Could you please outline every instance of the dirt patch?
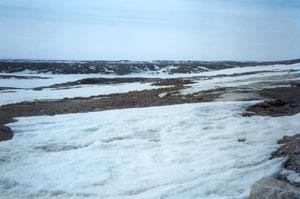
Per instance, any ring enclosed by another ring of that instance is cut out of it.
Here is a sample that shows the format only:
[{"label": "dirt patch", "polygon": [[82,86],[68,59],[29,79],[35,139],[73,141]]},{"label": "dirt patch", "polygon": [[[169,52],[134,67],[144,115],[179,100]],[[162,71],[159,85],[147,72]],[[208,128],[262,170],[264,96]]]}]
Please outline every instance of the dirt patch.
[{"label": "dirt patch", "polygon": [[215,101],[247,101],[256,100],[260,98],[261,97],[253,93],[244,91],[228,91],[218,97]]},{"label": "dirt patch", "polygon": [[282,88],[264,89],[256,92],[265,98],[270,99],[266,101],[252,106],[247,109],[243,115],[246,116],[256,115],[269,116],[285,116],[294,115],[298,113],[300,113],[300,87],[285,87],[287,88]]},{"label": "dirt patch", "polygon": [[[0,87],[0,91],[3,91],[16,89],[18,88],[8,87]],[[9,91],[12,92],[14,91]]]},{"label": "dirt patch", "polygon": [[75,86],[86,85],[109,85],[113,84],[134,83],[152,83],[153,86],[181,86],[194,83],[190,80],[182,78],[170,78],[166,79],[156,78],[138,78],[135,77],[131,78],[87,78],[76,81],[59,84],[55,84],[50,86],[44,87],[38,87],[33,89],[36,90],[41,90],[46,88],[67,89]]},{"label": "dirt patch", "polygon": [[55,84],[50,86],[44,87],[38,87],[33,89],[36,90],[41,90],[47,88],[64,88],[66,89],[74,86],[87,85],[106,85],[113,84],[132,83],[140,83],[155,82],[159,80],[161,80],[157,78],[87,78],[79,80],[76,81],[59,84]]},{"label": "dirt patch", "polygon": [[169,79],[161,79],[151,85],[155,86],[181,86],[196,83],[191,80],[178,78],[171,78]]}]

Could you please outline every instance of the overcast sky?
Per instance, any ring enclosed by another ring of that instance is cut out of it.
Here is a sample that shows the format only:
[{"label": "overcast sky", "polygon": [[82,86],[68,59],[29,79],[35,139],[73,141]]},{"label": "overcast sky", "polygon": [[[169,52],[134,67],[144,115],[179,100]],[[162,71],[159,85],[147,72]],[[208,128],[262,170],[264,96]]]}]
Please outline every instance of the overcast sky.
[{"label": "overcast sky", "polygon": [[0,0],[0,58],[49,59],[77,59],[118,60],[122,59],[139,60],[153,60],[157,59],[180,60],[276,60],[300,58],[300,0]]}]

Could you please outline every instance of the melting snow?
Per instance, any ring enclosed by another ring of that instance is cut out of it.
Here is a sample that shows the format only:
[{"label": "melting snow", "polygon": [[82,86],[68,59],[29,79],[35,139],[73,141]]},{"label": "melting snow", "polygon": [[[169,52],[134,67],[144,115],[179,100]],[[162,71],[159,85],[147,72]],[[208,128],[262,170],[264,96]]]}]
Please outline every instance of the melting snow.
[{"label": "melting snow", "polygon": [[[210,79],[205,78],[201,78],[198,80],[192,80],[197,82],[195,84],[191,84],[191,86],[192,87],[181,90],[181,94],[185,95],[206,90],[221,88],[228,87],[233,87],[244,86],[257,83],[265,83],[265,85],[261,84],[258,88],[256,88],[254,84],[252,87],[257,89],[267,88],[271,88],[273,87],[266,83],[270,81],[270,83],[278,81],[278,82],[283,81],[287,82],[296,80],[300,80],[300,75],[299,71],[295,72],[291,72],[287,71],[275,72],[267,72],[255,74],[238,76],[222,77],[213,77]],[[277,86],[272,86],[275,87],[279,87]],[[289,84],[288,82],[287,85]]]},{"label": "melting snow", "polygon": [[[54,84],[58,84],[75,81],[86,78],[93,78],[102,77],[111,78],[116,76],[105,75],[91,74],[74,74],[70,75],[60,74],[27,74],[25,75],[27,76],[36,76],[45,77],[49,79],[14,79],[16,78],[8,79],[0,79],[0,87],[4,87],[25,88],[32,88],[49,86]],[[22,76],[26,74],[16,73],[0,73],[0,75],[9,75]]]},{"label": "melting snow", "polygon": [[293,182],[300,183],[300,175],[294,171],[293,170],[289,170],[283,169],[285,170],[282,170],[280,174],[283,176],[284,176],[291,182]]},{"label": "melting snow", "polygon": [[66,98],[81,97],[87,97],[101,95],[106,95],[116,93],[126,93],[130,91],[139,91],[149,89],[154,89],[159,87],[157,86],[152,86],[151,83],[129,83],[127,84],[103,85],[91,85],[74,87],[70,87],[66,89],[54,89],[32,90],[12,90],[0,92],[0,105],[10,104],[15,103],[26,101],[43,100],[54,100]]},{"label": "melting snow", "polygon": [[[241,117],[240,113],[253,102],[216,102],[212,103],[191,104],[137,109],[118,110],[90,113],[20,118],[18,122],[9,125],[17,133],[12,141],[0,142],[0,198],[62,198],[153,199],[162,198],[169,199],[218,198],[227,199],[248,197],[251,184],[263,177],[273,175],[280,171],[280,166],[283,159],[277,159],[269,160],[270,153],[278,148],[276,141],[284,135],[292,135],[298,133],[300,114],[294,116],[273,118],[256,116],[249,118]],[[246,138],[245,142],[236,141],[241,137]]]},{"label": "melting snow", "polygon": [[208,72],[204,72],[200,73],[201,75],[206,76],[224,75],[228,75],[240,73],[266,71],[277,71],[296,70],[300,70],[300,64],[283,65],[279,65],[270,65],[262,66],[244,67],[240,67],[227,69],[210,71]]}]

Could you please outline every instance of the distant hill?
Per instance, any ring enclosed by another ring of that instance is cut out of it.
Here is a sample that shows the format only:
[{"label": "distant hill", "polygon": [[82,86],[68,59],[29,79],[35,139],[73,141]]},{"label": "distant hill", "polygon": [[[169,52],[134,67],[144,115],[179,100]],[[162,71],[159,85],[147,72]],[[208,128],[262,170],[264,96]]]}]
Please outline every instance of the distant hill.
[{"label": "distant hill", "polygon": [[134,73],[164,73],[168,74],[183,73],[195,73],[213,70],[217,70],[229,68],[253,66],[265,65],[284,64],[288,65],[291,64],[300,63],[300,59],[296,59],[294,60],[275,61],[263,62],[248,62],[226,61],[215,61],[211,62],[207,61],[170,61],[166,60],[150,61],[130,61],[126,60],[116,61],[66,61],[60,60],[56,61],[40,60],[0,60],[0,72],[10,73],[28,71],[35,73],[71,74],[107,74],[124,75]]}]

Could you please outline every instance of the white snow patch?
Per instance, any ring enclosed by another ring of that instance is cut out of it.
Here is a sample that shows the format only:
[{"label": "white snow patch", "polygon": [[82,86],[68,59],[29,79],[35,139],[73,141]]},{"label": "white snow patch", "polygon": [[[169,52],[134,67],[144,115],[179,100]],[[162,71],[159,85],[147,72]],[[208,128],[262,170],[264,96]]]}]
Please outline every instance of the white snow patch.
[{"label": "white snow patch", "polygon": [[[25,88],[32,88],[49,86],[54,84],[58,84],[75,81],[86,78],[91,78],[104,77],[111,78],[116,76],[105,75],[89,74],[78,74],[73,75],[55,74],[26,74],[26,76],[36,76],[45,77],[49,79],[14,79],[16,78],[8,79],[0,79],[0,87],[4,87]],[[11,75],[22,76],[25,74],[13,73],[0,73],[0,75]]]},{"label": "white snow patch", "polygon": [[300,175],[294,171],[290,170],[282,170],[280,174],[287,177],[287,178],[290,182],[294,182],[299,183],[300,181]]},{"label": "white snow patch", "polygon": [[292,64],[290,65],[273,65],[259,66],[241,67],[237,67],[228,69],[216,70],[210,70],[204,67],[201,69],[205,70],[209,70],[209,71],[194,73],[179,73],[171,74],[165,73],[168,71],[172,69],[176,69],[178,67],[172,66],[167,67],[160,69],[162,70],[154,71],[143,71],[139,73],[134,73],[122,76],[125,77],[153,77],[164,78],[185,77],[191,77],[198,76],[209,77],[219,75],[230,75],[240,73],[253,72],[272,71],[276,72],[283,71],[288,71],[291,73],[295,70],[300,70],[300,64]]},{"label": "white snow patch", "polygon": [[290,65],[273,65],[259,66],[243,67],[239,67],[227,69],[210,71],[208,72],[204,72],[200,73],[201,75],[206,76],[225,75],[230,75],[238,73],[254,72],[269,71],[276,71],[295,70],[300,70],[300,64],[292,64]]},{"label": "white snow patch", "polygon": [[0,92],[0,106],[3,105],[21,102],[27,101],[44,100],[57,100],[65,98],[83,97],[87,97],[101,95],[106,95],[116,93],[126,93],[130,91],[139,91],[143,90],[161,88],[158,86],[152,86],[151,83],[130,83],[126,84],[104,85],[94,85],[78,86],[70,87],[66,89],[54,89],[32,90],[12,90]]},{"label": "white snow patch", "polygon": [[[0,198],[65,198],[146,199],[154,199],[161,198],[170,199],[217,198],[228,199],[249,197],[249,193],[252,183],[266,176],[270,176],[280,171],[283,158],[269,160],[270,153],[278,148],[277,141],[284,135],[292,135],[298,133],[300,114],[287,117],[243,117],[239,115],[251,102],[219,102],[213,103],[190,104],[160,107],[121,110],[67,115],[18,118],[18,122],[9,125],[16,133],[13,140],[0,143]],[[236,141],[241,137],[246,138],[246,143]]]},{"label": "white snow patch", "polygon": [[[243,86],[262,82],[266,82],[287,81],[300,80],[300,74],[299,72],[289,73],[288,71],[284,72],[280,71],[282,72],[268,72],[255,74],[238,76],[222,77],[215,77],[208,79],[207,78],[196,80],[192,80],[197,83],[191,84],[191,87],[181,90],[181,94],[185,95],[207,90],[228,87],[232,87]],[[266,88],[275,87],[273,86],[266,85],[264,88],[263,85],[260,85],[260,88],[255,88],[258,89]]]},{"label": "white snow patch", "polygon": [[212,70],[206,67],[200,66],[196,67],[199,68],[205,71],[210,71]]},{"label": "white snow patch", "polygon": [[166,96],[167,95],[169,94],[166,92],[163,93],[160,93],[158,96],[161,98]]}]

